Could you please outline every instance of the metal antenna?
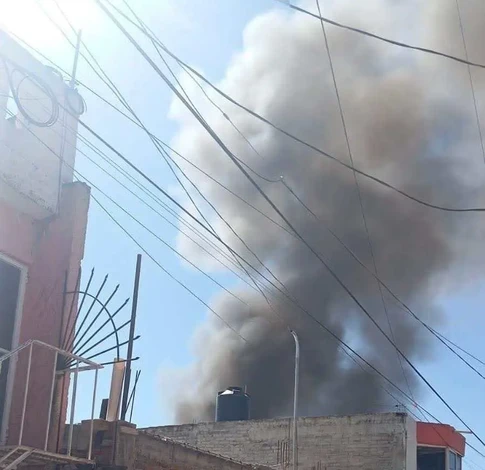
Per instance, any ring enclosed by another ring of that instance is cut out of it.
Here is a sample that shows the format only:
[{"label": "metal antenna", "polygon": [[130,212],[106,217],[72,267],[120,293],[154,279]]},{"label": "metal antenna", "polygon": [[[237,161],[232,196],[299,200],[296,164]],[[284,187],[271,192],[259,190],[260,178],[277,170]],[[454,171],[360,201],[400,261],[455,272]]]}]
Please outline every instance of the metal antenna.
[{"label": "metal antenna", "polygon": [[81,42],[82,36],[82,30],[79,30],[77,36],[77,40],[74,59],[73,68],[69,85],[71,89],[74,89],[76,84],[76,80],[75,79],[77,71],[78,62],[80,51]]},{"label": "metal antenna", "polygon": [[121,410],[121,420],[125,420],[127,411],[131,376],[131,360],[133,352],[133,346],[138,298],[140,277],[141,271],[142,255],[138,253],[137,258],[134,286],[130,329],[128,347],[126,368]]}]

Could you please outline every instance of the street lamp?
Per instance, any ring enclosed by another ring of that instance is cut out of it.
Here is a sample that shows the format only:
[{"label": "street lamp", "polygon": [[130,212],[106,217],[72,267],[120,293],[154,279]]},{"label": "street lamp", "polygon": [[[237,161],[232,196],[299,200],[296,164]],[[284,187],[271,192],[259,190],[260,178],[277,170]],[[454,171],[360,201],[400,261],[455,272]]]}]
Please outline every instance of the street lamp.
[{"label": "street lamp", "polygon": [[298,447],[297,424],[297,414],[298,400],[299,378],[299,370],[300,348],[299,340],[297,335],[294,330],[289,330],[294,339],[295,343],[295,368],[294,391],[294,398],[293,421],[293,470],[297,470],[298,466]]}]

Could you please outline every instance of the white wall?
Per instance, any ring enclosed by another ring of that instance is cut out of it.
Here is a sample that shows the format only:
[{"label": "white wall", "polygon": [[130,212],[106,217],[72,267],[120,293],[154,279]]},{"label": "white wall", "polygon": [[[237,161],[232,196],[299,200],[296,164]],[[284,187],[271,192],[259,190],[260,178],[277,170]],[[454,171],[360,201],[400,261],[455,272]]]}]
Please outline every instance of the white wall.
[{"label": "white wall", "polygon": [[[0,198],[10,202],[21,210],[37,218],[41,218],[57,213],[61,183],[71,182],[73,177],[71,168],[74,164],[77,129],[77,119],[65,111],[67,92],[73,103],[77,98],[76,92],[70,89],[57,74],[36,60],[5,33],[0,30],[0,150]],[[57,110],[59,114],[52,126],[41,127],[29,122],[19,112],[17,122],[9,118],[6,112],[7,98],[3,95],[13,95],[8,76],[18,93],[20,100],[28,115],[39,121],[46,122]],[[44,86],[51,90],[56,99],[50,98],[43,89],[29,77],[39,77]],[[61,165],[61,154],[65,163]]]}]

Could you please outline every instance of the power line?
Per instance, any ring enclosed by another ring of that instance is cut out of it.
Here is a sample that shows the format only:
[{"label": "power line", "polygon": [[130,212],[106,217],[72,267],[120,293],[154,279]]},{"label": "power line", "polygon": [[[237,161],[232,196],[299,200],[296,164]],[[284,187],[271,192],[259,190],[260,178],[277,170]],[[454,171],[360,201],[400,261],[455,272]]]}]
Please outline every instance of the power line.
[{"label": "power line", "polygon": [[[344,162],[332,155],[294,135],[238,102],[218,88],[209,80],[193,68],[179,58],[167,48],[157,41],[160,47],[169,55],[217,92],[217,93],[236,106],[244,110],[254,117],[295,141],[320,154],[334,161],[340,165],[357,173],[421,205],[438,210],[446,212],[455,212],[459,213],[466,212],[485,212],[485,207],[455,208],[433,204],[411,195],[406,192],[379,178],[367,173]],[[135,23],[109,0],[104,0],[115,10],[129,22],[140,30],[147,37],[152,38],[152,36]],[[101,5],[100,0],[93,0],[99,5]],[[102,8],[105,8],[103,4]]]},{"label": "power line", "polygon": [[[247,303],[231,291],[221,284],[214,278],[201,269],[169,244],[152,231],[145,225],[133,216],[97,186],[93,182],[89,182],[92,186],[100,192],[114,204],[161,242],[185,261],[191,265],[197,270],[207,277],[229,294],[247,306],[250,307]],[[163,218],[170,223],[166,218],[150,205],[118,180],[101,166],[82,151],[76,147],[77,152],[78,151],[87,158],[95,165],[109,176],[119,183],[123,187]],[[110,159],[86,139],[84,139],[91,148],[95,152],[111,165],[121,171],[119,167]],[[248,286],[254,288],[253,286],[225,265],[223,266],[232,271],[235,275],[248,284]],[[199,247],[209,253],[208,251],[198,244]],[[63,123],[63,127],[68,127],[66,123]],[[69,129],[74,132],[72,128]],[[172,225],[177,228],[173,223]],[[191,239],[195,244],[195,241]]]},{"label": "power line", "polygon": [[[468,63],[467,68],[471,90],[474,107],[476,121],[478,134],[483,158],[485,164],[485,148],[483,140],[480,117],[478,109],[476,96],[472,73],[470,65]],[[457,12],[461,34],[466,60],[469,59],[463,23],[461,13],[460,7],[459,0],[455,0]]]},{"label": "power line", "polygon": [[[424,206],[434,209],[446,212],[485,212],[485,208],[480,207],[460,208],[454,208],[433,204],[411,195],[402,190],[379,178],[351,166],[340,160],[336,157],[301,139],[273,123],[267,119],[238,102],[221,90],[196,70],[183,61],[159,42],[157,42],[164,50],[168,54],[178,62],[182,66],[208,85],[221,96],[233,104],[291,139],[324,156],[380,185],[397,193],[404,197]],[[136,121],[90,87],[79,80],[75,80],[82,86],[117,112],[137,125]],[[37,49],[29,44],[13,32],[9,31],[9,33],[27,47],[33,51],[67,75],[70,76],[70,74]],[[115,6],[110,3],[110,5],[132,24],[141,30],[140,26],[136,24]]]},{"label": "power line", "polygon": [[[340,116],[346,144],[351,166],[355,168],[353,153],[351,148],[349,136],[341,98],[338,85],[328,38],[326,32],[325,23],[321,20],[321,27],[328,59]],[[356,172],[353,171],[354,180],[361,213],[363,226],[365,231],[374,271],[377,277],[379,274],[373,246],[365,212],[362,193]],[[385,315],[393,343],[396,343],[396,341],[387,306],[385,301],[381,283],[377,281],[378,290]],[[413,395],[400,355],[396,348],[396,354],[403,376],[411,395]],[[321,11],[320,0],[315,0],[319,15],[322,16]]]},{"label": "power line", "polygon": [[[289,232],[286,228],[267,215],[232,191],[210,175],[202,170],[194,164],[189,160],[162,141],[158,137],[154,136],[160,143],[168,148],[175,154],[181,158],[185,161],[193,166],[199,171],[200,171],[206,176],[222,187],[227,191],[247,205],[258,212],[263,216],[276,225],[280,228],[284,230],[291,235],[295,237],[293,233]],[[211,245],[217,252],[223,256],[226,256],[222,251],[218,251],[217,247],[214,245],[195,228],[183,218],[175,214],[172,210],[165,206],[166,211],[167,210],[183,224],[187,226],[191,230],[199,236],[201,236],[203,240]],[[79,81],[78,82],[85,88],[122,115],[136,125],[141,128],[140,124],[132,119],[132,118],[117,108],[110,102],[86,85]],[[139,183],[131,176],[126,176],[128,175],[125,171],[125,176],[137,185],[141,190],[150,195],[156,202],[161,203],[161,200]],[[342,241],[338,236],[327,227],[326,227],[330,232],[359,263],[367,270],[373,275],[373,274],[353,253]],[[46,60],[58,68],[58,65],[52,61],[47,57],[24,41],[18,36],[14,35],[18,40],[38,54]],[[287,184],[283,181],[281,181],[294,197],[313,215],[318,218],[301,200]],[[395,296],[389,288],[379,280],[386,289],[405,309],[409,313],[415,316],[414,312],[413,312]],[[479,360],[459,346],[449,340],[446,340],[454,345],[467,354],[476,359]],[[434,331],[437,332],[427,325],[424,325],[429,329]],[[457,353],[447,346],[455,355]],[[460,355],[456,355],[461,359],[464,360]],[[70,74],[68,72],[62,71],[68,75]],[[445,339],[446,339],[443,335],[439,335]],[[242,280],[247,283],[244,279],[240,278]],[[291,297],[287,297],[292,301]],[[163,216],[158,212],[159,215]],[[247,284],[251,287],[253,286]],[[175,226],[177,229],[179,228]]]},{"label": "power line", "polygon": [[[259,263],[272,277],[277,283],[279,280],[274,274],[271,269],[267,267],[256,253],[245,241],[225,218],[221,214],[214,205],[199,189],[177,164],[171,159],[177,168],[191,184],[197,192],[235,236],[254,257]],[[190,106],[191,112],[195,114],[201,122],[203,122],[208,125],[203,116],[195,106],[186,91],[165,59],[158,48],[156,42],[152,39],[151,41],[159,56],[162,60],[188,100]],[[126,0],[123,0],[142,28],[146,31],[145,25],[131,7]],[[242,264],[241,265],[236,256],[235,259],[253,282],[257,289],[259,290],[259,288],[249,272],[247,272]],[[199,210],[198,212],[206,223],[216,234],[220,238],[207,220]],[[266,298],[265,294],[261,291],[262,296]],[[149,131],[145,128],[146,132],[150,135]],[[279,284],[284,288],[286,287],[282,284]],[[166,156],[170,158],[167,152]],[[192,203],[195,204],[192,200],[191,198]]]},{"label": "power line", "polygon": [[167,275],[184,289],[187,291],[200,302],[217,317],[231,330],[246,343],[249,341],[245,338],[206,302],[172,274],[145,249],[128,231],[122,224],[118,222],[108,210],[97,200],[95,196],[91,195],[91,196],[95,201],[114,223],[137,245],[159,268]]},{"label": "power line", "polygon": [[[439,340],[447,348],[483,379],[485,379],[485,376],[482,374],[459,354],[443,341],[443,339],[451,343],[451,341],[439,333],[425,322],[407,305],[382,281],[378,275],[366,266],[366,265],[342,239],[329,227],[321,219],[296,193],[284,180],[283,183],[290,192],[301,205],[320,223],[351,256],[354,260],[372,276],[393,298],[404,311],[409,314]],[[469,353],[467,354],[479,361],[481,361]],[[457,345],[457,347],[466,353],[467,352]]]},{"label": "power line", "polygon": [[[377,369],[373,366],[367,361],[358,353],[329,329],[302,307],[298,304],[299,308],[300,308],[305,312],[318,324],[343,346],[350,351],[360,359],[382,378],[405,395],[405,393]],[[50,150],[56,155],[56,154],[51,148]],[[287,295],[285,293],[280,291],[283,295]],[[153,259],[145,250],[144,251]],[[142,249],[141,245],[137,245]],[[31,132],[29,128],[26,129]],[[42,143],[44,142],[40,139],[39,139]],[[38,138],[34,133],[33,135]],[[160,264],[159,266],[164,269]],[[133,239],[131,235],[129,237]],[[277,289],[277,286],[273,286]],[[135,243],[137,243],[135,239]]]},{"label": "power line", "polygon": [[434,333],[436,334],[452,345],[478,362],[483,365],[485,365],[485,362],[463,348],[448,338],[446,337],[436,330],[433,329]]},{"label": "power line", "polygon": [[[322,30],[323,32],[334,85],[339,106],[340,113],[350,159],[353,167],[353,159],[346,125],[332,60],[330,52],[328,40],[323,21],[322,23]],[[365,215],[360,194],[357,178],[354,171],[354,175],[361,203],[361,208],[374,266],[375,278],[378,284],[381,298],[388,322],[393,341],[395,341],[392,327],[382,291],[382,283],[378,274],[369,234],[365,220]],[[249,140],[225,112],[213,101],[200,84],[182,65],[181,67],[200,89],[205,96],[213,106],[217,108],[221,113],[231,124],[252,149],[260,158],[265,158],[254,147]],[[295,193],[282,177],[276,180],[269,179],[259,174],[246,164],[246,167],[259,177],[264,180],[271,183],[282,183],[292,196],[310,213],[321,223],[322,222]],[[386,285],[386,288],[393,296],[405,309],[406,313],[410,314],[424,326],[433,334],[437,332],[426,324],[393,294]],[[325,227],[362,267],[371,272],[364,263],[360,261],[352,251],[332,230]],[[159,43],[163,44],[160,40],[136,14],[128,4],[127,0],[123,0],[145,31],[149,31]],[[174,153],[218,184],[219,182],[174,150],[171,149]],[[484,378],[482,374],[446,344],[444,345],[481,377]],[[404,377],[412,396],[412,393],[401,360],[401,356],[397,353]],[[286,228],[263,213],[263,215],[273,223],[293,236]],[[228,191],[259,212],[260,211],[236,194],[234,194],[228,187],[222,186]],[[320,16],[321,14],[319,0],[316,0]],[[155,44],[155,46],[160,56],[161,54]],[[239,161],[244,164],[240,159]]]},{"label": "power line", "polygon": [[[109,216],[137,245],[141,249],[159,266],[162,271],[166,274],[207,308],[217,317],[230,329],[245,342],[249,341],[245,338],[206,302],[198,295],[165,268],[146,250],[143,247],[102,205],[102,208]],[[30,128],[22,123],[25,129],[44,145],[54,155],[60,159],[61,157],[49,146],[41,139],[29,129]],[[71,166],[65,162],[63,162],[84,180],[94,187],[99,190],[92,182]],[[95,197],[91,195],[95,201],[99,204]],[[5,107],[4,109],[13,116]]]},{"label": "power line", "polygon": [[412,45],[402,42],[394,40],[357,28],[346,25],[314,13],[310,11],[292,4],[290,0],[275,0],[294,10],[305,14],[331,25],[363,35],[397,46],[404,48],[418,51],[442,57],[461,63],[480,68],[485,68],[485,64],[471,62],[467,59],[463,59],[459,57],[451,55],[432,49]]},{"label": "power line", "polygon": [[[341,339],[321,322],[310,314],[307,310],[298,303],[296,305],[303,311],[309,315],[313,320],[343,346],[344,348],[354,354],[366,364],[375,372],[382,378],[394,387],[400,390],[398,386],[396,385],[375,367],[367,361],[358,353],[351,347]],[[38,137],[27,127],[25,128],[31,133],[44,145],[55,155],[57,155],[55,151],[53,150]],[[140,248],[144,250],[147,254],[152,259],[165,271],[166,271],[161,265],[154,260],[152,256],[141,247],[136,240],[132,240],[136,242]],[[279,289],[278,287],[272,284],[275,289],[280,291],[280,293],[287,297],[287,294]],[[76,171],[83,179],[85,179],[83,175]],[[131,239],[135,238],[130,235],[129,235]],[[193,295],[192,291],[188,291]],[[295,300],[291,299],[293,303]],[[268,280],[268,282],[272,282]],[[347,350],[346,353],[348,354]]]},{"label": "power line", "polygon": [[[323,328],[342,344],[346,345],[347,347],[349,346],[342,342],[338,336],[334,334],[320,322],[315,318],[307,311],[305,310],[300,306],[298,307],[300,308],[312,318]],[[448,406],[441,397],[440,398],[455,415],[456,416],[461,420],[455,412]],[[286,296],[286,294],[285,293],[280,291],[282,294]],[[384,378],[386,377],[381,374],[380,375]],[[276,286],[273,285],[275,288],[279,290]],[[377,372],[378,372],[374,367],[373,369]],[[370,364],[366,362],[369,366],[370,366]],[[466,426],[465,422],[463,424]],[[356,352],[352,350],[354,353]],[[435,391],[434,389],[435,393],[438,393]],[[357,356],[360,357],[362,356]]]},{"label": "power line", "polygon": [[[231,152],[211,127],[202,120],[198,119],[197,115],[193,113],[200,123],[231,160],[273,209],[282,219],[314,255],[326,268],[331,275],[350,297],[360,309],[374,324],[383,335],[396,349],[407,363],[421,379],[465,427],[473,433],[478,440],[485,446],[485,443],[464,421],[433,386],[399,348],[374,319],[364,306],[321,256],[294,227],[288,219],[235,158]],[[106,7],[102,3],[100,0],[95,0],[96,3],[105,13],[145,59],[172,90],[183,104],[190,110],[192,109],[181,94],[167,78],[151,58],[147,54],[143,49]]]},{"label": "power line", "polygon": [[[202,193],[198,188],[170,156],[155,138],[151,134],[117,87],[100,65],[85,43],[83,44],[91,58],[101,71],[105,78],[102,78],[83,53],[82,56],[87,62],[90,67],[113,92],[124,106],[132,115],[149,137],[158,152],[162,156],[170,170],[197,211],[209,228],[219,237],[212,226],[197,205],[189,192],[172,167],[168,160],[169,158],[175,166],[216,213],[232,232],[258,261],[271,275],[276,281],[277,279],[270,269],[266,267],[262,261],[258,256],[247,244],[217,210],[214,206]],[[158,53],[182,90],[200,119],[204,119],[195,107],[170,67],[156,47]],[[47,16],[61,32],[71,45],[75,47],[61,27],[42,9]],[[252,281],[259,290],[258,285],[244,266],[240,264],[239,260],[235,258],[240,267]],[[73,31],[75,31],[69,20],[57,2],[56,4]],[[152,41],[155,48],[156,44]]]}]

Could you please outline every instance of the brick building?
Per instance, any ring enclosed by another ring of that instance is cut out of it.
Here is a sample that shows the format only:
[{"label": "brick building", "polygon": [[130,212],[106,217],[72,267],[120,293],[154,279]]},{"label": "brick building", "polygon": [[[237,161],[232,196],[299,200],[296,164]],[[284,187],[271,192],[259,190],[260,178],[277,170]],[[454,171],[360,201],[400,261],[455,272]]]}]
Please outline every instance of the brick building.
[{"label": "brick building", "polygon": [[[62,349],[67,325],[67,312],[63,304],[64,288],[74,291],[83,254],[90,190],[85,184],[73,182],[73,171],[77,130],[77,115],[82,111],[82,101],[76,91],[67,85],[59,74],[40,63],[6,34],[0,31],[0,356],[31,340],[37,340]],[[0,377],[0,444],[18,444],[21,436],[23,445],[44,449],[48,437],[48,449],[55,451],[60,428],[65,421],[67,386],[62,386],[62,378],[54,379],[56,353],[37,344],[33,349],[30,371],[30,393],[25,395],[29,348],[2,362]]]}]

